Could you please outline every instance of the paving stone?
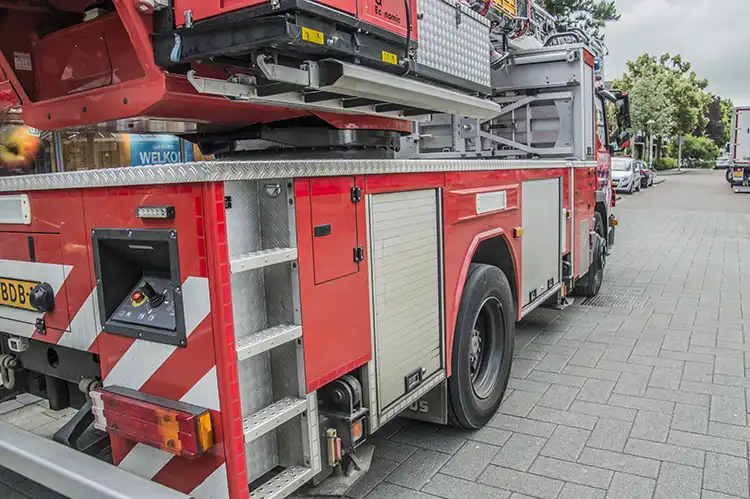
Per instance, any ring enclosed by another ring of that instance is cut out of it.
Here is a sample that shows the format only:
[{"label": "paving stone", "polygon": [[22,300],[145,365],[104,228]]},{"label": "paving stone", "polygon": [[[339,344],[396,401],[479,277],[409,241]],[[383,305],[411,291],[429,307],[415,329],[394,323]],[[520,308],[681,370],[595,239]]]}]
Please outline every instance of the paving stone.
[{"label": "paving stone", "polygon": [[667,440],[670,424],[672,418],[669,414],[640,410],[633,425],[631,437],[659,442],[666,442]]},{"label": "paving stone", "polygon": [[531,496],[542,499],[556,499],[562,488],[564,482],[549,478],[491,465],[485,471],[479,478],[479,482],[514,492]]},{"label": "paving stone", "polygon": [[367,497],[367,499],[434,499],[434,496],[425,493],[388,483],[380,483]]},{"label": "paving stone", "polygon": [[536,403],[540,400],[542,394],[531,392],[515,391],[500,406],[499,412],[510,415],[523,417],[527,416]]},{"label": "paving stone", "polygon": [[494,459],[490,458],[487,462],[492,461],[493,464],[522,471],[528,471],[537,456],[547,442],[545,438],[531,436],[520,434],[514,434],[502,448],[494,457]]},{"label": "paving stone", "polygon": [[399,466],[398,462],[391,461],[374,457],[371,463],[370,470],[362,477],[346,492],[346,496],[355,499],[362,499],[366,496],[379,484]]},{"label": "paving stone", "polygon": [[595,366],[599,369],[622,372],[622,374],[626,372],[640,374],[638,373],[647,374],[651,374],[653,367],[649,365],[644,365],[632,363],[627,363],[624,361],[617,361],[605,360],[604,358]]},{"label": "paving stone", "polygon": [[488,425],[499,429],[547,438],[552,435],[556,427],[555,424],[551,424],[547,422],[537,421],[501,414],[497,414],[489,421]]},{"label": "paving stone", "polygon": [[450,457],[449,455],[428,450],[420,449],[411,456],[392,473],[385,480],[391,483],[416,490],[421,489],[442,466],[447,462]]},{"label": "paving stone", "polygon": [[512,361],[510,376],[513,377],[522,379],[527,377],[530,372],[531,372],[538,362],[538,360],[534,360],[519,358],[517,358]]},{"label": "paving stone", "polygon": [[708,427],[708,434],[710,435],[732,439],[737,440],[743,440],[750,443],[750,427],[744,426],[737,426],[714,422],[709,422]]},{"label": "paving stone", "polygon": [[743,426],[747,424],[746,408],[745,399],[741,399],[719,396],[711,396],[710,417],[712,421]]},{"label": "paving stone", "polygon": [[614,389],[614,393],[637,396],[644,396],[648,384],[651,377],[650,374],[631,373],[627,372],[621,375]]},{"label": "paving stone", "polygon": [[579,400],[603,404],[605,404],[609,398],[616,384],[614,381],[609,381],[597,379],[587,379],[583,387],[578,394],[576,398]]},{"label": "paving stone", "polygon": [[602,418],[600,418],[595,427],[586,445],[590,447],[614,451],[622,452],[631,431],[632,423]]},{"label": "paving stone", "polygon": [[654,499],[701,499],[702,471],[700,468],[665,462],[662,465],[660,474],[658,478]]},{"label": "paving stone", "polygon": [[400,463],[404,462],[409,457],[419,449],[414,446],[393,441],[377,437],[379,436],[368,437],[368,442],[374,445],[374,457]]},{"label": "paving stone", "polygon": [[464,443],[465,439],[424,431],[414,430],[409,428],[405,428],[400,431],[391,437],[392,441],[449,454],[455,453]]},{"label": "paving stone", "polygon": [[591,433],[590,431],[559,425],[542,450],[540,454],[549,457],[571,461],[576,461],[584,447]]},{"label": "paving stone", "polygon": [[[732,496],[716,492],[703,489],[701,497],[703,499],[738,499],[738,496]],[[513,497],[510,498],[513,499]]]},{"label": "paving stone", "polygon": [[600,489],[585,486],[566,482],[558,499],[603,499],[606,492]]},{"label": "paving stone", "polygon": [[511,496],[511,492],[450,476],[439,473],[423,487],[422,491],[435,496],[447,499],[507,499]]},{"label": "paving stone", "polygon": [[658,356],[661,349],[662,344],[662,340],[658,340],[647,338],[641,338],[637,340],[637,341],[630,355],[649,356]]},{"label": "paving stone", "polygon": [[551,385],[550,383],[540,382],[531,380],[512,378],[509,379],[508,387],[509,389],[525,391],[539,393],[544,394]]},{"label": "paving stone", "polygon": [[672,429],[695,433],[700,433],[704,434],[708,431],[709,409],[705,407],[681,404],[675,404],[672,422]]},{"label": "paving stone", "polygon": [[613,472],[599,468],[540,456],[534,463],[530,471],[533,473],[551,478],[593,487],[602,488],[607,489],[612,478]]},{"label": "paving stone", "polygon": [[590,415],[558,410],[544,407],[535,407],[529,414],[529,418],[556,424],[562,424],[568,426],[590,430],[593,429],[597,421],[596,417]]},{"label": "paving stone", "polygon": [[468,441],[459,449],[440,471],[441,473],[468,480],[475,480],[500,450],[500,447],[490,445],[478,442]]},{"label": "paving stone", "polygon": [[678,369],[659,367],[655,367],[649,380],[648,386],[657,388],[661,388],[675,390],[679,389],[681,377],[682,377],[682,370]]},{"label": "paving stone", "polygon": [[602,355],[602,361],[626,362],[632,352],[632,347],[623,345],[610,344]]},{"label": "paving stone", "polygon": [[574,387],[559,385],[552,385],[541,398],[537,404],[541,406],[564,410],[568,409],[575,399],[580,390]]},{"label": "paving stone", "polygon": [[669,390],[649,387],[646,392],[646,398],[689,404],[694,405],[699,405],[707,407],[710,405],[710,399],[708,395],[691,393],[677,390]]},{"label": "paving stone", "polygon": [[568,363],[573,365],[592,368],[595,367],[598,362],[601,358],[604,352],[602,350],[586,348],[580,348]]},{"label": "paving stone", "polygon": [[488,425],[478,430],[473,430],[456,428],[448,426],[443,427],[438,431],[442,435],[449,435],[470,440],[484,443],[500,447],[513,435],[510,431],[499,429]]},{"label": "paving stone", "polygon": [[632,421],[635,419],[636,411],[631,409],[623,408],[583,401],[576,401],[570,406],[570,411],[586,414],[598,417],[602,417],[610,419],[615,419],[623,421]]},{"label": "paving stone", "polygon": [[533,370],[527,377],[527,379],[561,385],[570,386],[581,388],[586,380],[584,377],[540,371]]},{"label": "paving stone", "polygon": [[734,398],[744,399],[744,392],[742,387],[736,387],[710,383],[691,382],[683,380],[681,383],[680,390],[696,393],[702,393],[710,395],[731,397]]},{"label": "paving stone", "polygon": [[548,353],[535,367],[535,370],[557,373],[561,372],[563,368],[567,365],[572,356]]},{"label": "paving stone", "polygon": [[626,474],[617,472],[615,475],[606,496],[606,499],[651,499],[656,480]]},{"label": "paving stone", "polygon": [[628,361],[628,363],[648,366],[672,368],[677,368],[682,369],[684,366],[684,361],[679,360],[675,360],[658,357],[631,355]]},{"label": "paving stone", "polygon": [[616,382],[621,374],[616,371],[606,370],[572,365],[568,364],[563,371],[563,374],[588,378],[592,378]]},{"label": "paving stone", "polygon": [[704,482],[703,487],[707,489],[745,498],[750,497],[748,470],[748,461],[744,458],[740,458],[709,452],[706,456],[706,460],[703,478]]},{"label": "paving stone", "polygon": [[644,398],[617,394],[613,394],[607,404],[631,409],[646,410],[654,412],[659,412],[669,414],[674,410],[674,403],[669,401],[664,401]]},{"label": "paving stone", "polygon": [[630,438],[625,447],[625,453],[655,459],[698,467],[702,467],[705,456],[705,452],[697,449],[675,445],[666,444]]},{"label": "paving stone", "polygon": [[585,448],[578,461],[582,463],[607,469],[614,471],[618,471],[651,478],[657,478],[659,472],[660,462],[655,460],[612,451],[597,449]]},{"label": "paving stone", "polygon": [[676,445],[713,452],[722,453],[740,457],[747,457],[747,444],[744,442],[706,435],[702,435],[672,430],[669,435],[668,442],[670,444]]}]

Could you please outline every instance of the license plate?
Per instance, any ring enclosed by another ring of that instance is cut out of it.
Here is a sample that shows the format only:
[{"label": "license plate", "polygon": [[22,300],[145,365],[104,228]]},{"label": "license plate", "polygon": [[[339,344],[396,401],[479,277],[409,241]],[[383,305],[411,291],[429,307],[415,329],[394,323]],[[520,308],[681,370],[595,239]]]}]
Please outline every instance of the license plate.
[{"label": "license plate", "polygon": [[741,171],[735,171],[734,173],[734,177],[737,178],[742,179],[743,177],[743,172]]},{"label": "license plate", "polygon": [[39,282],[19,280],[6,278],[0,278],[0,305],[33,311],[36,310],[31,306],[29,298],[32,290]]}]

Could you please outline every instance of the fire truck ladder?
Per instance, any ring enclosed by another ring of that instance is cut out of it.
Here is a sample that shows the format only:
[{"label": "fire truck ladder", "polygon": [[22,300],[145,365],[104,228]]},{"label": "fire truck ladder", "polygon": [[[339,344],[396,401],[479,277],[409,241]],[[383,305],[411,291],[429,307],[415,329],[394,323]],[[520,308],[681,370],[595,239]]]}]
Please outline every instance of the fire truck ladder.
[{"label": "fire truck ladder", "polygon": [[200,94],[220,95],[231,99],[253,103],[339,113],[372,115],[421,121],[433,113],[447,113],[486,119],[491,119],[499,114],[500,108],[497,104],[483,97],[474,96],[402,76],[375,70],[359,65],[328,59],[317,61],[308,61],[296,68],[272,63],[269,58],[261,57],[256,60],[257,67],[270,84],[262,84],[257,77],[244,74],[234,74],[226,80],[222,80],[197,76],[195,71],[189,71],[186,78]]},{"label": "fire truck ladder", "polygon": [[232,297],[246,457],[251,499],[280,499],[289,495],[319,472],[321,468],[318,438],[317,401],[315,392],[306,393],[299,291],[294,204],[291,180],[261,182],[249,181],[226,182],[225,186]]}]

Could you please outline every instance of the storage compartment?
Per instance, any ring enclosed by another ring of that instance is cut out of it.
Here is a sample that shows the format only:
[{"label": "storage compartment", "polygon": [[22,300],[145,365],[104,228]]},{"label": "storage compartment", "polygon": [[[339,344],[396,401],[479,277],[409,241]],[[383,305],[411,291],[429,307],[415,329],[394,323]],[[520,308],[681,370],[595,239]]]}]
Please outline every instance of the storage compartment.
[{"label": "storage compartment", "polygon": [[315,283],[319,284],[358,272],[359,262],[364,255],[358,249],[358,239],[356,214],[352,190],[355,186],[354,177],[340,177],[338,178],[314,178],[310,180],[311,204],[313,236],[313,259]]},{"label": "storage compartment", "polygon": [[522,284],[521,296],[522,306],[526,306],[542,298],[544,294],[560,282],[561,246],[562,209],[561,198],[561,178],[548,179],[526,181],[522,183]]},{"label": "storage compartment", "polygon": [[419,191],[372,195],[369,199],[369,221],[375,357],[377,377],[378,407],[381,413],[400,398],[413,390],[443,366],[442,346],[441,250],[440,213],[436,189]]}]

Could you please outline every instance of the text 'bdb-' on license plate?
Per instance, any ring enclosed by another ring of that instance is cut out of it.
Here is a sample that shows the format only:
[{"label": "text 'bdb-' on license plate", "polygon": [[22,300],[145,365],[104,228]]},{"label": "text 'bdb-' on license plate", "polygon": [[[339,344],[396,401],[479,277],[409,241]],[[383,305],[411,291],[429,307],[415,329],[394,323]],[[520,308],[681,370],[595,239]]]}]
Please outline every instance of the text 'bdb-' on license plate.
[{"label": "text 'bdb-' on license plate", "polygon": [[35,310],[30,303],[30,294],[32,290],[39,282],[18,280],[5,278],[0,278],[0,305],[33,311]]}]

